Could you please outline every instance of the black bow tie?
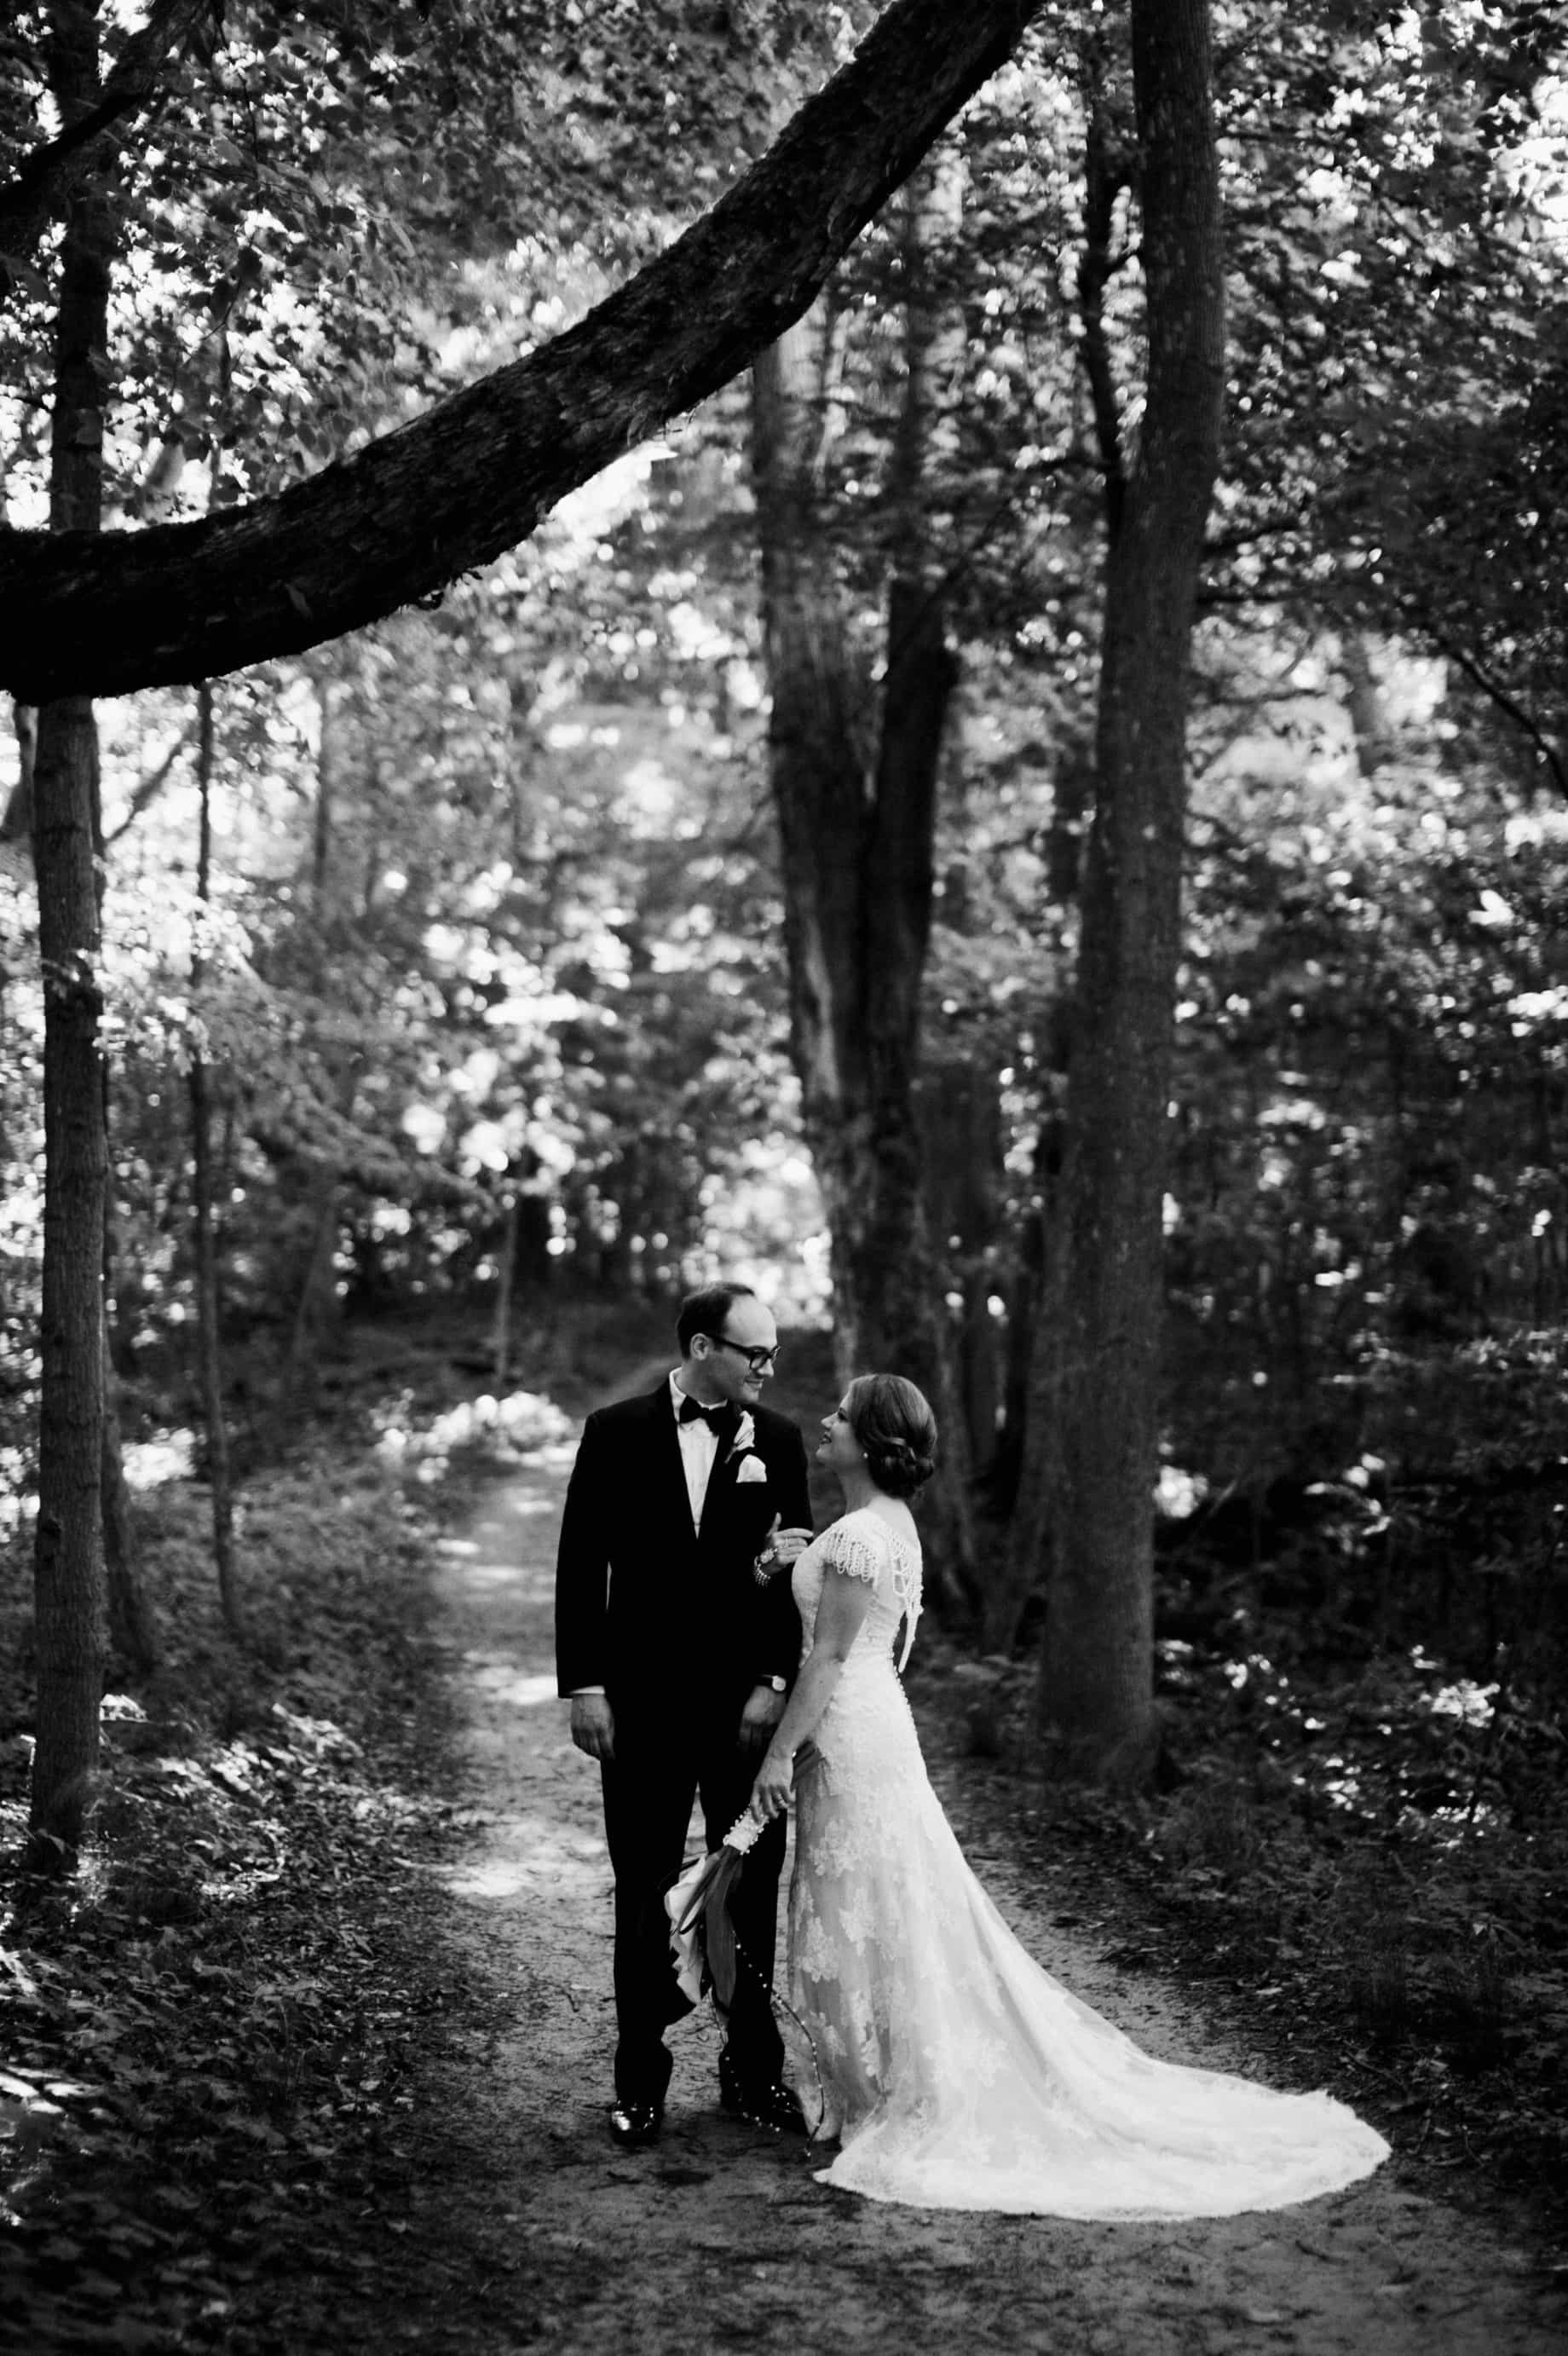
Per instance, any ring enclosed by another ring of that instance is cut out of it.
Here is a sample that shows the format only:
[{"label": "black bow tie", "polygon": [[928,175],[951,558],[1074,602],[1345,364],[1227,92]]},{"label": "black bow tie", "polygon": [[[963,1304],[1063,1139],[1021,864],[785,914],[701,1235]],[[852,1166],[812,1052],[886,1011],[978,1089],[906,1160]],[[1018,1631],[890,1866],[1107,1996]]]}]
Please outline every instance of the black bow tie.
[{"label": "black bow tie", "polygon": [[677,1420],[683,1424],[699,1419],[705,1421],[717,1437],[721,1437],[729,1427],[731,1412],[731,1408],[723,1403],[710,1407],[706,1407],[690,1396],[684,1396]]}]

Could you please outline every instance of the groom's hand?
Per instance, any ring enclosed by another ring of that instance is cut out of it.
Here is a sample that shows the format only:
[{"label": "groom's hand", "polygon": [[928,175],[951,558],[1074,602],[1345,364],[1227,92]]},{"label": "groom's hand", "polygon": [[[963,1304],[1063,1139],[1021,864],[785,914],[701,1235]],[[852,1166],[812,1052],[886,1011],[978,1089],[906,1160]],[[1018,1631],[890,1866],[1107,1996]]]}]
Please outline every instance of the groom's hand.
[{"label": "groom's hand", "polygon": [[766,1749],[773,1730],[783,1715],[787,1697],[764,1683],[754,1687],[743,1709],[740,1729],[740,1741],[742,1751],[751,1755],[759,1755]]},{"label": "groom's hand", "polygon": [[571,1736],[575,1745],[588,1755],[602,1761],[613,1761],[614,1754],[614,1727],[613,1708],[603,1694],[581,1694],[572,1697],[571,1717]]}]

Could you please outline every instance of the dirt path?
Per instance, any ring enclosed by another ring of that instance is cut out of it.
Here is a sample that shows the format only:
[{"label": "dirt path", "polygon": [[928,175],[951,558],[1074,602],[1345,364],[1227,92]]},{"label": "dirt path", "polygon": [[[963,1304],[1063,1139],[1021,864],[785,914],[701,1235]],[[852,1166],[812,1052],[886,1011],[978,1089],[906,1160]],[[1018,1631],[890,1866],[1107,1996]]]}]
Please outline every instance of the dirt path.
[{"label": "dirt path", "polygon": [[[453,2341],[480,2351],[703,2351],[729,2347],[842,2356],[853,2351],[1040,2351],[1086,2356],[1549,2356],[1565,2344],[1535,2260],[1489,2236],[1473,2219],[1402,2189],[1396,2162],[1367,2186],[1280,2214],[1165,2226],[1094,2225],[893,2210],[822,2190],[799,2141],[768,2142],[716,2107],[717,2031],[706,2010],[674,2031],[676,2062],[663,2140],[654,2153],[618,2155],[604,2133],[612,2022],[610,1882],[593,1770],[571,1746],[551,1667],[551,1579],[560,1498],[571,1450],[545,1451],[478,1498],[469,1526],[445,1542],[442,1600],[476,1800],[472,1850],[448,1871],[453,1940],[475,1978],[500,1991],[491,2025],[453,2026],[443,2083],[431,2092],[448,2125],[439,2175],[417,2187],[411,2230],[432,2242],[460,2213],[464,2258],[453,2265]],[[1124,1979],[1050,1922],[977,1837],[970,1855],[1033,1953],[1156,2051],[1224,2066],[1245,2057],[1200,2033],[1177,1993]],[[938,1775],[961,1837],[968,1827],[962,1768]],[[428,2321],[409,2318],[407,2337],[432,2347]]]}]

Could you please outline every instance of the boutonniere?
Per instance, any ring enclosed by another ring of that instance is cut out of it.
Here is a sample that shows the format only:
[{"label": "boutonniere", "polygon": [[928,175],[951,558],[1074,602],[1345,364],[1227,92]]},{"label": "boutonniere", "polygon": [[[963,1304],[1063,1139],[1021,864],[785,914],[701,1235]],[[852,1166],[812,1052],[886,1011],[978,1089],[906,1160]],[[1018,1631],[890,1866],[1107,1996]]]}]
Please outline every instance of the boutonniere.
[{"label": "boutonniere", "polygon": [[751,1412],[742,1412],[737,1426],[730,1454],[731,1458],[740,1457],[736,1476],[737,1485],[763,1483],[767,1478],[766,1467],[760,1456],[755,1453],[755,1427]]},{"label": "boutonniere", "polygon": [[737,1422],[730,1451],[731,1456],[744,1454],[755,1448],[755,1429],[753,1417],[749,1410],[742,1410]]}]

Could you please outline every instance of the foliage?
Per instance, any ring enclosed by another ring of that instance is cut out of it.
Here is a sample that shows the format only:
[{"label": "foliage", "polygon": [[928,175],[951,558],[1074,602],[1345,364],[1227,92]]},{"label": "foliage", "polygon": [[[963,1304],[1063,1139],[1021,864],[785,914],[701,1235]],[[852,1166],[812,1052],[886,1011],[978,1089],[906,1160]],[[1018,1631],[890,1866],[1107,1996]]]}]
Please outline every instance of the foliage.
[{"label": "foliage", "polygon": [[1563,462],[1556,393],[1563,348],[1563,52],[1561,24],[1534,5],[1360,15],[1333,5],[1262,16],[1243,3],[1220,11],[1229,59],[1224,104],[1233,262],[1246,298],[1234,305],[1235,427],[1217,595],[1271,598],[1442,648],[1493,705],[1504,756],[1524,780],[1564,786],[1560,754],[1552,766],[1552,681],[1561,669],[1564,612],[1560,581],[1542,560]]},{"label": "foliage", "polygon": [[388,1784],[331,1726],[281,1713],[270,1729],[197,1761],[117,1768],[111,1804],[126,1846],[99,1888],[54,1913],[34,1910],[7,1930],[6,2173],[12,2214],[0,2307],[31,2348],[246,2346],[231,2321],[274,2267],[296,2264],[303,2244],[322,2271],[355,2266],[352,2248],[323,2243],[323,2194],[352,2179],[365,2193],[396,2177],[396,2121],[407,2115],[407,2062],[436,1990],[409,1979],[401,1947],[418,1880],[406,1851],[434,1804]]},{"label": "foliage", "polygon": [[[1360,16],[1327,0],[1288,16],[1229,0],[1218,12],[1231,218],[1232,424],[1194,690],[1194,808],[1169,1215],[1168,1470],[1235,1515],[1280,1593],[1358,1628],[1437,1641],[1483,1683],[1513,1629],[1552,1625],[1551,1370],[1564,1312],[1563,812],[1545,747],[1563,621],[1552,531],[1561,477],[1561,30],[1536,6]],[[115,1337],[131,1438],[192,1419],[185,1070],[199,1048],[213,1084],[234,1417],[255,1451],[325,1215],[340,1303],[392,1321],[439,1299],[479,1330],[493,1302],[513,1204],[525,1323],[582,1286],[627,1316],[722,1260],[820,1307],[822,1236],[784,1053],[780,905],[766,798],[742,396],[737,389],[561,509],[521,552],[426,612],[220,690],[212,902],[197,906],[191,708],[172,693],[104,709],[108,959],[114,1060]],[[570,321],[678,220],[866,13],[795,9],[358,8],[229,9],[227,48],[182,66],[128,169],[107,455],[122,515],[152,519],[291,479]],[[1103,334],[1123,455],[1139,430],[1143,305],[1119,33],[1100,10],[1053,10],[952,134],[966,178],[963,230],[937,270],[965,328],[933,489],[965,683],[944,809],[926,1025],[936,1193],[988,1418],[1008,1354],[1017,1362],[1062,1083],[1061,1016],[1076,947],[1076,857],[1088,808],[1106,446],[1087,392],[1087,335]],[[840,346],[823,465],[835,549],[870,679],[890,542],[902,263],[891,221],[868,234],[834,286]],[[8,1513],[30,1489],[42,1152],[26,876],[8,846],[2,896],[0,1448]],[[35,511],[44,451],[42,298],[9,311],[2,359],[11,518]],[[38,134],[37,10],[19,12],[1,133],[10,157]],[[1102,220],[1089,186],[1096,123],[1112,184]]]},{"label": "foliage", "polygon": [[[408,2179],[411,2062],[452,1987],[424,1900],[456,1802],[443,1777],[442,1698],[429,1643],[429,1564],[443,1490],[418,1483],[408,1494],[378,1458],[345,1448],[254,1480],[243,1490],[239,1526],[247,1634],[241,1650],[220,1624],[204,1547],[202,1494],[173,1482],[143,1500],[142,1533],[165,1632],[165,1663],[151,1685],[105,1700],[106,1766],[91,1858],[75,1890],[36,1891],[7,1871],[0,1990],[8,2060],[0,2085],[0,2154],[7,2213],[0,2311],[33,2348],[261,2349],[258,2291],[278,2269],[330,2286],[382,2262],[365,2248],[363,2214],[397,2207]],[[5,1847],[15,1847],[24,1818],[16,1683],[6,1696]],[[12,1602],[6,1659],[22,1653]]]},{"label": "foliage", "polygon": [[1312,2004],[1343,2023],[1378,2068],[1400,2070],[1412,2089],[1395,2109],[1423,2117],[1424,2139],[1495,2153],[1510,2177],[1546,2189],[1563,2158],[1559,2097],[1568,2050],[1568,2019],[1556,1997],[1563,1855],[1562,1744],[1546,1687],[1500,1688],[1459,1676],[1423,1646],[1375,1655],[1349,1685],[1335,1664],[1300,1657],[1290,1624],[1274,1618],[1232,1639],[1283,1645],[1221,1664],[1184,1657],[1168,1665],[1182,1691],[1176,1743],[1209,1749],[1147,1832],[1156,1858],[1174,1870],[1183,1901],[1207,1918],[1220,1965],[1313,1989]]},{"label": "foliage", "polygon": [[[419,10],[247,1],[224,11],[221,42],[169,64],[153,125],[132,142],[119,192],[123,248],[112,343],[117,397],[105,444],[112,507],[150,518],[265,493],[355,446],[459,380],[507,329],[516,348],[562,324],[560,294],[647,256],[672,222],[712,197],[728,158],[743,165],[762,145],[780,97],[815,80],[859,11],[808,12],[763,1],[702,13],[626,5],[586,12],[554,1]],[[43,463],[48,267],[7,325],[4,370],[13,434],[11,497]],[[0,127],[0,169],[47,135],[48,12],[25,8],[9,40],[8,109]],[[494,296],[497,257],[515,263],[513,297],[497,315]]]},{"label": "foliage", "polygon": [[[1175,1285],[1212,1332],[1229,1322],[1271,1336],[1270,1364],[1317,1365],[1321,1352],[1459,1337],[1492,1317],[1549,1321],[1560,1311],[1562,1205],[1546,1145],[1563,1093],[1562,960],[1552,914],[1568,853],[1568,822],[1547,803],[1500,814],[1488,794],[1472,795],[1418,739],[1443,708],[1395,734],[1364,781],[1333,705],[1313,691],[1322,654],[1294,665],[1297,701],[1276,706],[1276,742],[1233,737],[1200,787],[1182,1035],[1185,1104],[1177,1141]],[[1230,1255],[1233,1277],[1200,1301],[1189,1273],[1207,1259],[1206,1237]],[[1391,685],[1421,692],[1420,677],[1390,662]],[[1266,1294],[1254,1282],[1259,1257],[1275,1270]],[[1250,1193],[1253,1210],[1238,1217],[1234,1184]]]},{"label": "foliage", "polygon": [[[519,1190],[530,1210],[523,1281],[581,1273],[667,1290],[727,1229],[717,1181],[725,1172],[761,1217],[795,1226],[804,1187],[778,1169],[793,1151],[793,1087],[783,1061],[776,901],[748,770],[698,685],[682,576],[670,573],[650,626],[627,612],[635,575],[604,573],[586,641],[529,631],[524,581],[508,600],[464,596],[437,621],[415,616],[348,647],[308,678],[259,680],[219,697],[214,812],[222,858],[207,907],[192,893],[195,783],[182,756],[152,798],[137,803],[140,776],[157,774],[182,718],[175,697],[107,716],[105,818],[115,851],[107,908],[119,1204],[115,1287],[123,1367],[189,1321],[183,1069],[199,1047],[219,1113],[224,1287],[237,1325],[278,1324],[293,1313],[320,1179],[344,1185],[339,1290],[369,1307],[492,1274],[507,1198]],[[611,532],[638,557],[636,509],[600,502],[554,523],[539,550],[539,578],[559,597],[594,579]],[[24,991],[8,1003],[16,1047],[30,1055],[39,1008]]]},{"label": "foliage", "polygon": [[[1405,2169],[1447,2199],[1507,2201],[1549,2233],[1560,2217],[1564,2148],[1562,2096],[1568,2036],[1561,1976],[1564,1772],[1560,1722],[1539,1687],[1508,1715],[1497,1689],[1461,1676],[1422,1646],[1381,1649],[1348,1667],[1333,1648],[1312,1650],[1314,1623],[1296,1610],[1250,1611],[1242,1604],[1199,1637],[1160,1636],[1158,1687],[1168,1750],[1158,1790],[1138,1802],[1050,1794],[1026,1772],[1009,1787],[1012,1839],[1077,1892],[1094,1924],[1121,1968],[1170,1974],[1238,2027],[1285,2083],[1334,2086],[1393,2136]],[[916,1706],[937,1708],[944,1679],[965,1750],[1016,1772],[1029,1756],[1030,1676],[1023,1663],[946,1664],[928,1645]],[[1178,1586],[1166,1580],[1160,1626],[1191,1628]]]}]

